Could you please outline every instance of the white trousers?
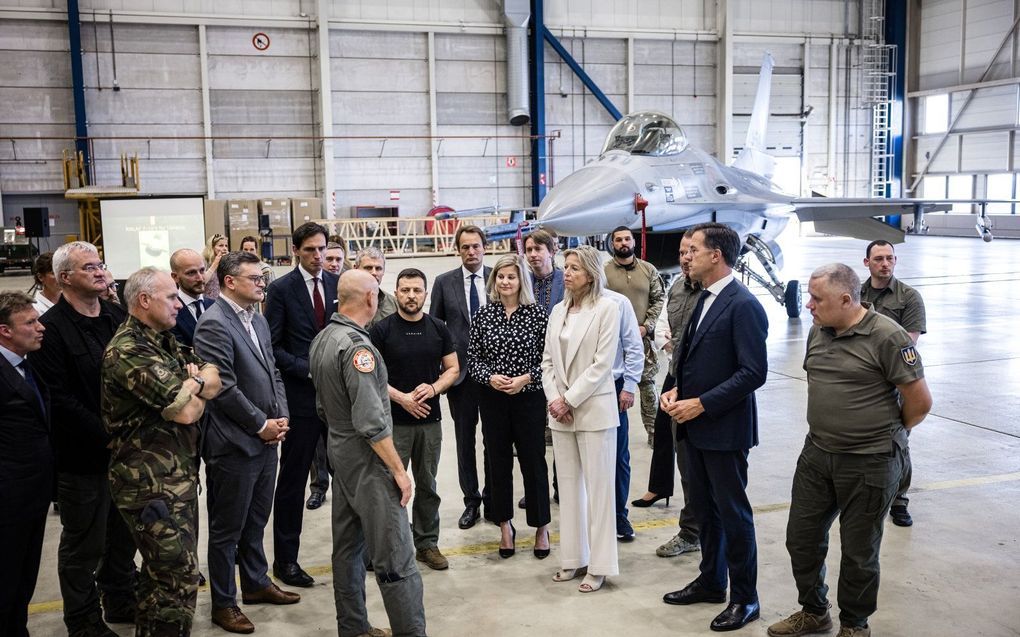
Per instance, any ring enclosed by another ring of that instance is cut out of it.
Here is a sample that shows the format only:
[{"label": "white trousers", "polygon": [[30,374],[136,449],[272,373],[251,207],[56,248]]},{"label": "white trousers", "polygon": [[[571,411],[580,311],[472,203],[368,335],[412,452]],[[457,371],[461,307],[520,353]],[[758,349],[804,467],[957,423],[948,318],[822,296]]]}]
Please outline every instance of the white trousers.
[{"label": "white trousers", "polygon": [[619,574],[615,517],[616,513],[615,502],[616,429],[609,428],[600,431],[566,432],[552,430],[552,438],[558,476],[560,503],[560,547],[561,569],[575,569],[586,565],[590,574],[607,576]]}]

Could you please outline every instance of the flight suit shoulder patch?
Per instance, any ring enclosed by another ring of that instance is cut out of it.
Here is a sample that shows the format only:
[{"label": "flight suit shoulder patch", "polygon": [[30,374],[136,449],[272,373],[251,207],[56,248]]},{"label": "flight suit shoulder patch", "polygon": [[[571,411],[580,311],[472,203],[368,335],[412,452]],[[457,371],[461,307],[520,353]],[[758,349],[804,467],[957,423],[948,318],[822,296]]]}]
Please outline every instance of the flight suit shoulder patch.
[{"label": "flight suit shoulder patch", "polygon": [[359,348],[354,354],[352,358],[353,365],[357,371],[364,373],[370,373],[374,371],[376,366],[376,361],[375,356],[368,348]]}]

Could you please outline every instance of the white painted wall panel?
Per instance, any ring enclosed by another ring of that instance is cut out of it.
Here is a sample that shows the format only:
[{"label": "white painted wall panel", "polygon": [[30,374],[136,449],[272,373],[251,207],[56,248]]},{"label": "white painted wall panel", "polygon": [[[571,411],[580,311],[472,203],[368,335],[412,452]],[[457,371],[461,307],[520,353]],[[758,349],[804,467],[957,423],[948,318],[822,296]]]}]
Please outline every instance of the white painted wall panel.
[{"label": "white painted wall panel", "polygon": [[430,188],[430,179],[431,169],[427,160],[423,158],[419,159],[407,158],[400,159],[376,158],[347,158],[337,157],[334,164],[335,169],[337,189],[351,188],[387,190],[391,189],[416,188],[425,189]]},{"label": "white painted wall panel", "polygon": [[961,25],[963,17],[961,0],[927,0],[921,4],[921,23],[919,63],[919,89],[927,89],[959,83],[959,66],[961,50]]},{"label": "white painted wall panel", "polygon": [[[334,142],[334,156],[339,157],[385,157],[390,158],[413,157],[421,158],[429,156],[431,146],[429,140],[421,138],[429,135],[429,126],[393,125],[380,125],[373,123],[360,125],[334,125],[334,134],[338,136],[363,137],[373,137],[373,139],[339,139]],[[400,139],[415,135],[416,139]],[[377,137],[386,136],[385,140]]]},{"label": "white painted wall panel", "polygon": [[0,92],[0,124],[9,123],[74,123],[72,92],[70,88],[27,88],[5,87]]},{"label": "white painted wall panel", "polygon": [[[177,88],[191,89],[200,87],[200,60],[198,55],[162,54],[139,54],[118,52],[116,61],[117,71],[116,78],[120,89],[173,89]],[[95,88],[100,84],[105,89],[112,89],[114,76],[112,55],[100,53],[98,77],[95,56],[86,54],[82,59],[85,86]]]},{"label": "white painted wall panel", "polygon": [[414,93],[396,94],[381,92],[348,93],[333,91],[333,124],[391,124],[420,124],[428,122],[428,95]]},{"label": "white painted wall panel", "polygon": [[[427,52],[427,39],[424,33],[365,31],[331,30],[329,35],[330,57],[336,58],[401,59],[425,59]],[[442,38],[437,35],[436,40],[437,52]]]},{"label": "white painted wall panel", "polygon": [[[81,12],[97,10],[161,12],[196,14],[237,15],[251,17],[292,17],[307,9],[300,0],[89,0],[80,3]],[[49,6],[53,3],[44,1],[43,6]]]},{"label": "white painted wall panel", "polygon": [[[197,26],[163,24],[150,25],[118,22],[115,16],[113,46],[111,46],[109,16],[98,12],[95,23],[91,21],[92,15],[82,5],[80,14],[83,20],[81,34],[83,48],[93,56],[98,42],[98,52],[109,54],[114,47],[118,56],[122,53],[167,54],[198,55],[199,51]],[[66,23],[63,27],[66,49]],[[247,42],[251,51],[250,33]]]},{"label": "white painted wall panel", "polygon": [[[967,44],[964,59],[964,81],[977,81],[1012,24],[1013,12],[1013,0],[967,0],[966,40]],[[992,77],[1008,76],[1011,48],[1007,45],[997,58],[999,65],[1004,65],[1005,75],[996,75]]]},{"label": "white painted wall panel", "polygon": [[[842,0],[730,0],[733,14],[733,26],[736,31],[762,33],[799,33],[803,32],[821,34],[827,33],[842,34],[847,31],[854,33],[858,32],[858,19],[859,3],[854,1],[849,2],[849,6]],[[848,14],[849,24],[845,21]]]},{"label": "white painted wall panel", "polygon": [[53,21],[3,20],[0,23],[0,50],[24,51],[62,51],[66,53],[69,47],[67,27],[65,23]]},{"label": "white painted wall panel", "polygon": [[505,62],[481,61],[438,60],[436,64],[436,90],[440,93],[498,93],[505,94]]},{"label": "white painted wall panel", "polygon": [[402,0],[346,0],[331,3],[331,17],[335,19],[370,20],[405,22],[434,22],[438,21],[479,23],[495,23],[500,21],[499,5],[488,0],[448,0],[425,3]]},{"label": "white painted wall panel", "polygon": [[[312,115],[311,104],[313,97],[309,92],[291,91],[272,91],[211,90],[210,95],[210,105],[213,124],[235,124],[261,127],[279,124],[311,124]],[[195,121],[202,122],[199,109],[199,115]]]},{"label": "white painted wall panel", "polygon": [[[956,172],[958,165],[958,138],[950,138],[946,143],[942,150],[938,155],[934,155],[935,159],[930,163],[929,172],[935,173]],[[918,155],[918,162],[923,166],[928,157],[932,155],[938,142],[938,138],[930,137],[919,138],[917,143]]]},{"label": "white painted wall panel", "polygon": [[[984,126],[1017,126],[1018,107],[1016,86],[1005,86],[982,89],[975,92],[969,104],[957,122],[957,128],[968,128]],[[962,104],[962,100],[954,100],[956,107],[954,113],[958,111]]]},{"label": "white painted wall panel", "polygon": [[40,88],[57,88],[70,86],[71,80],[70,68],[67,51],[0,50],[0,86],[7,87]]},{"label": "white painted wall panel", "polygon": [[309,91],[313,75],[309,73],[309,62],[307,58],[273,57],[262,58],[256,57],[209,56],[209,78],[210,86],[222,89],[299,91]]},{"label": "white painted wall panel", "polygon": [[548,26],[560,28],[579,27],[590,27],[621,30],[646,28],[651,24],[660,29],[680,29],[687,30],[711,28],[714,23],[714,7],[710,2],[707,6],[700,0],[618,0],[614,2],[595,0],[548,0],[545,4],[545,21]]},{"label": "white painted wall panel", "polygon": [[[317,52],[317,36],[314,31],[310,32],[305,29],[294,29],[263,27],[253,28],[208,26],[206,30],[208,55],[252,56],[259,58],[284,57],[306,57]],[[269,48],[260,52],[254,47],[252,39],[256,32],[264,33],[270,40]],[[197,35],[194,40],[197,44]],[[120,45],[118,40],[118,51]]]},{"label": "white painted wall panel", "polygon": [[382,91],[405,92],[428,92],[428,69],[426,60],[406,60],[333,58],[330,63],[332,87],[334,91]]},{"label": "white painted wall panel", "polygon": [[228,192],[245,192],[253,194],[291,193],[297,191],[307,191],[314,182],[315,168],[313,159],[275,159],[263,160],[241,159],[215,159],[216,183],[218,193]]},{"label": "white painted wall panel", "polygon": [[964,137],[962,141],[960,168],[963,172],[974,171],[984,171],[1003,172],[1008,170],[1008,163],[1010,148],[1010,137],[1008,132],[998,132],[1000,133],[971,134]]}]

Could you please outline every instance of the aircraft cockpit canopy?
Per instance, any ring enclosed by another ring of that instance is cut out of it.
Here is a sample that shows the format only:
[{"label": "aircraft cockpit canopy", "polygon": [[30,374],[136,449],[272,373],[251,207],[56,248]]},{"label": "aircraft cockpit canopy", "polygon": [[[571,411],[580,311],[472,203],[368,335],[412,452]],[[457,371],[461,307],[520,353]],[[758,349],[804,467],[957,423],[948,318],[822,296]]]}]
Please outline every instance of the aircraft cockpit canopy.
[{"label": "aircraft cockpit canopy", "polygon": [[610,132],[602,150],[603,154],[611,150],[623,150],[632,154],[656,156],[666,156],[678,154],[687,148],[688,143],[685,133],[670,117],[662,113],[650,111],[644,111],[631,114],[621,119]]}]

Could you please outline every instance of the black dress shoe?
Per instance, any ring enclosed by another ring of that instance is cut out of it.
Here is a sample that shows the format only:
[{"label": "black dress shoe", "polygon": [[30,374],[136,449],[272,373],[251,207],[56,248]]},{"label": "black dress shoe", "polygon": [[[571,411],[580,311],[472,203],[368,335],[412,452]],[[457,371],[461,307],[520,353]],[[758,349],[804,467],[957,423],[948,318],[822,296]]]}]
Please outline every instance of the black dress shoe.
[{"label": "black dress shoe", "polygon": [[461,516],[458,521],[458,527],[461,529],[467,529],[473,527],[480,517],[479,508],[473,505],[468,505]]},{"label": "black dress shoe", "polygon": [[668,604],[679,605],[686,605],[698,603],[724,603],[726,600],[726,591],[714,591],[704,588],[698,581],[694,581],[681,590],[668,593],[663,596],[663,601]]},{"label": "black dress shoe", "polygon": [[737,630],[743,627],[751,621],[759,619],[760,613],[760,606],[758,602],[754,602],[749,604],[732,603],[710,623],[711,630],[719,632]]},{"label": "black dress shoe", "polygon": [[313,491],[310,495],[306,503],[306,509],[313,510],[320,508],[323,504],[326,498],[325,492],[321,492]]},{"label": "black dress shoe", "polygon": [[314,583],[314,579],[310,576],[296,563],[274,563],[273,568],[273,573],[276,578],[289,586],[300,587],[311,587]]}]

